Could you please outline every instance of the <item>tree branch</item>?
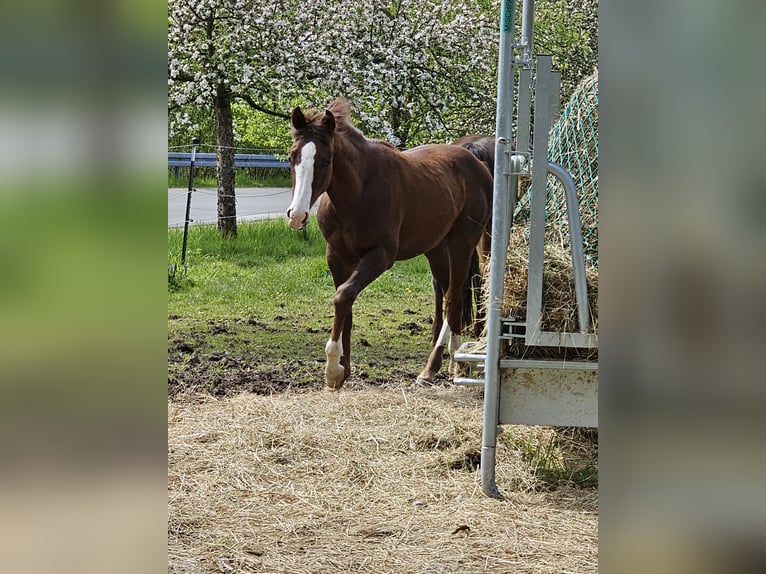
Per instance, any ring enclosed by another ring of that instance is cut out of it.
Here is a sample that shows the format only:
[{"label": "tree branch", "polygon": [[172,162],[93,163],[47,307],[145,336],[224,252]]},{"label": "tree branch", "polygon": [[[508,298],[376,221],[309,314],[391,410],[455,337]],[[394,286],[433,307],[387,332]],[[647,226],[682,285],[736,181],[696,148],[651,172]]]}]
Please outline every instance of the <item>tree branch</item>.
[{"label": "tree branch", "polygon": [[[195,80],[194,76],[185,72],[179,72],[176,76],[171,78],[175,82],[190,82]],[[169,69],[168,71],[168,77],[171,77]]]},{"label": "tree branch", "polygon": [[246,94],[235,93],[231,95],[244,101],[252,108],[263,113],[277,117],[285,119],[290,119],[290,116],[281,112],[276,111],[265,108],[254,101],[250,95]]}]

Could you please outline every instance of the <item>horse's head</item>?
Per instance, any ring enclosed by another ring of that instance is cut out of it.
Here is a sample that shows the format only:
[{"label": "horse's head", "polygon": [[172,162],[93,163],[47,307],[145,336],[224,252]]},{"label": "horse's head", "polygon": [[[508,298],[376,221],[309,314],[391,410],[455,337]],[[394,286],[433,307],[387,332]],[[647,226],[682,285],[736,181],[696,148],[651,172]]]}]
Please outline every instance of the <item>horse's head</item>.
[{"label": "horse's head", "polygon": [[328,187],[332,177],[333,135],[335,128],[335,117],[329,110],[308,119],[298,106],[292,112],[291,122],[294,141],[289,152],[289,161],[291,168],[292,190],[292,200],[287,212],[290,226],[297,229],[304,229],[308,222],[310,209],[317,199]]}]

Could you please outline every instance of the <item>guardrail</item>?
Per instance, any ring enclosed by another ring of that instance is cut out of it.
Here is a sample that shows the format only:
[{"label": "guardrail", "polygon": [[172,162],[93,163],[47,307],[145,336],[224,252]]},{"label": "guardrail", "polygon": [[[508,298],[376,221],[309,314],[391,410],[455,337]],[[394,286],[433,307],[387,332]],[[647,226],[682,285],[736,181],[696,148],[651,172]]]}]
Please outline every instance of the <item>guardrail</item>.
[{"label": "guardrail", "polygon": [[[275,156],[270,154],[234,154],[234,168],[282,168],[289,169],[289,162],[280,160]],[[168,152],[168,167],[188,167],[191,160],[191,153],[187,152]],[[195,156],[195,167],[217,167],[217,158],[215,153],[201,153],[197,152]]]}]

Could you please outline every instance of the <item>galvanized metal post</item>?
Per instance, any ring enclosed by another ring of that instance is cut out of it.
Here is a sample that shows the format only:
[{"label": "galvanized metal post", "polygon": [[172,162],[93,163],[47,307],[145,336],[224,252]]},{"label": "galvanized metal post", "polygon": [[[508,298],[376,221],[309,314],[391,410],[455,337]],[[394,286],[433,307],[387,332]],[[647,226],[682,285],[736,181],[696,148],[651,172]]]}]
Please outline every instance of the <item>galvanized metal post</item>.
[{"label": "galvanized metal post", "polygon": [[545,212],[547,195],[548,147],[550,124],[550,95],[552,87],[552,57],[545,55],[537,55],[536,62],[535,103],[533,137],[533,158],[532,179],[530,191],[530,221],[526,323],[526,331],[525,344],[533,345],[542,330],[543,270],[545,231]]},{"label": "galvanized metal post", "polygon": [[481,464],[481,479],[483,491],[489,496],[498,498],[499,494],[495,480],[495,452],[498,429],[499,391],[500,387],[499,366],[500,337],[505,266],[512,214],[516,197],[515,185],[518,176],[512,174],[510,154],[512,141],[514,62],[514,46],[513,37],[515,0],[502,0],[496,114],[496,138],[492,226],[493,232],[490,263],[489,296],[487,320],[487,347],[485,363],[485,378]]},{"label": "galvanized metal post", "polygon": [[531,156],[530,140],[531,120],[531,107],[532,99],[531,90],[532,70],[531,65],[523,67],[519,70],[518,101],[517,128],[516,133],[516,151],[525,154],[529,157]]},{"label": "galvanized metal post", "polygon": [[520,44],[522,48],[522,54],[521,59],[524,64],[531,62],[534,49],[533,43],[534,41],[534,0],[523,0],[522,11],[522,22]]},{"label": "galvanized metal post", "polygon": [[551,70],[551,84],[553,87],[550,96],[550,118],[551,130],[552,130],[560,116],[561,108],[561,72],[557,70]]}]

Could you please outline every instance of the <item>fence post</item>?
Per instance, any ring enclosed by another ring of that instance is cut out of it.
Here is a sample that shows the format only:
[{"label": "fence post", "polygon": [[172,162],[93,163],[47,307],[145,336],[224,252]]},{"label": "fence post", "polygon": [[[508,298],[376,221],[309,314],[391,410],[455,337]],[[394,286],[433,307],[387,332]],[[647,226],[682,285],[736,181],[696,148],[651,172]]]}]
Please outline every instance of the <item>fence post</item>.
[{"label": "fence post", "polygon": [[190,219],[190,210],[193,187],[193,183],[195,159],[197,146],[200,142],[199,137],[194,137],[192,140],[192,147],[190,163],[188,190],[184,225],[181,263],[184,275],[187,271],[186,262],[186,253],[188,234]]}]

